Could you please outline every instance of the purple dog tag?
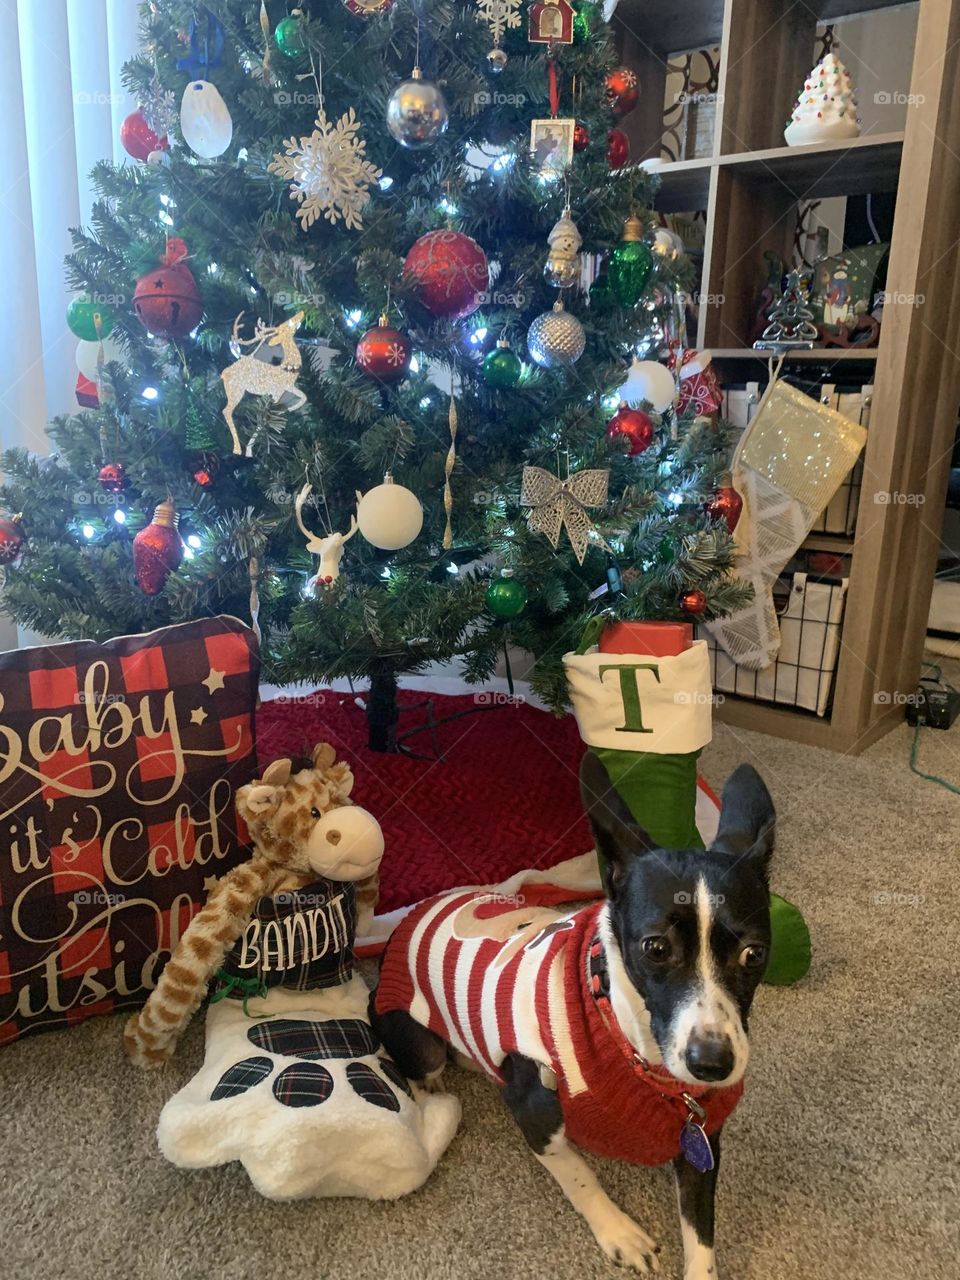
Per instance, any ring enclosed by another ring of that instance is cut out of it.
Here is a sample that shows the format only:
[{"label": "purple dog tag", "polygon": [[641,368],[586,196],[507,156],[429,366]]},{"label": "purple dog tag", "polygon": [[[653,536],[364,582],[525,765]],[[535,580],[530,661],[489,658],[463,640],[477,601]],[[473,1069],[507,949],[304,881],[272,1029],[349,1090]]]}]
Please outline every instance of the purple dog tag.
[{"label": "purple dog tag", "polygon": [[713,1169],[715,1163],[711,1145],[703,1127],[691,1117],[683,1125],[680,1136],[681,1151],[688,1162],[702,1174]]}]

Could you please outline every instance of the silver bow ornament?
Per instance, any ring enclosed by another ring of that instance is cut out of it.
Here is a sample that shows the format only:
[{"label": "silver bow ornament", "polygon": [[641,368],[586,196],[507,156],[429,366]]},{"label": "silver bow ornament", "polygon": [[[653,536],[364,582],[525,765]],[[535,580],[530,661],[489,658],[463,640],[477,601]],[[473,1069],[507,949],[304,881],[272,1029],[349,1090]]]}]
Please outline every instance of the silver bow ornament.
[{"label": "silver bow ornament", "polygon": [[571,474],[564,480],[540,467],[524,466],[520,502],[531,509],[527,515],[529,527],[547,537],[556,550],[561,531],[565,528],[578,563],[582,565],[592,535],[598,545],[610,550],[609,546],[594,528],[586,509],[606,506],[608,493],[609,471],[605,469],[584,470]]}]

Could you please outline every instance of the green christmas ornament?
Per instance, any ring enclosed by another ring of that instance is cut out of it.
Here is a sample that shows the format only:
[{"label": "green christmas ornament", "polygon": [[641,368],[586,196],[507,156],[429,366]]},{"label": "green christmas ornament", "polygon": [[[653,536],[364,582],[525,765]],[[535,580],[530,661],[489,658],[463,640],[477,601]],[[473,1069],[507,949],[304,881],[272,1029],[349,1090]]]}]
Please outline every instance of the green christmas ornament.
[{"label": "green christmas ornament", "polygon": [[306,53],[307,47],[301,22],[299,18],[289,15],[278,23],[274,33],[274,39],[278,49],[283,56],[292,59],[299,58]]},{"label": "green christmas ornament", "polygon": [[643,240],[643,227],[639,218],[632,216],[626,220],[620,242],[611,253],[608,269],[611,289],[616,299],[622,306],[629,307],[636,305],[642,294],[653,265],[653,255]]},{"label": "green christmas ornament", "polygon": [[502,389],[516,387],[522,374],[522,363],[505,338],[500,338],[495,348],[488,353],[483,362],[482,369],[485,380],[491,386]]},{"label": "green christmas ornament", "polygon": [[528,598],[527,590],[522,584],[514,579],[512,570],[502,569],[499,578],[490,582],[485,595],[485,604],[488,611],[499,620],[509,620],[520,614],[526,605]]},{"label": "green christmas ornament", "polygon": [[573,22],[574,43],[581,44],[587,41],[595,26],[597,6],[589,0],[581,0],[575,7],[575,14]]},{"label": "green christmas ornament", "polygon": [[657,559],[661,564],[667,565],[672,563],[677,559],[678,547],[674,539],[667,534],[661,541],[658,546],[657,553]]},{"label": "green christmas ornament", "polygon": [[95,342],[107,338],[112,331],[115,321],[115,315],[109,306],[91,301],[86,295],[80,295],[69,302],[66,314],[68,326],[75,336],[81,340]]},{"label": "green christmas ornament", "polygon": [[590,307],[600,312],[609,311],[615,302],[615,298],[607,271],[603,270],[594,280],[590,286],[589,293]]}]

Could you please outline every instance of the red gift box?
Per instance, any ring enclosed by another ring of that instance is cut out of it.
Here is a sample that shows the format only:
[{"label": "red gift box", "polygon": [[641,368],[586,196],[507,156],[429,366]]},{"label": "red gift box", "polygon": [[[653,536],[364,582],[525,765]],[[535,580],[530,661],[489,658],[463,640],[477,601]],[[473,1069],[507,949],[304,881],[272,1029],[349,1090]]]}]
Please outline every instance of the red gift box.
[{"label": "red gift box", "polygon": [[601,632],[597,646],[601,652],[623,654],[635,654],[658,657],[676,656],[688,649],[693,642],[693,626],[689,623],[646,621],[615,621]]}]

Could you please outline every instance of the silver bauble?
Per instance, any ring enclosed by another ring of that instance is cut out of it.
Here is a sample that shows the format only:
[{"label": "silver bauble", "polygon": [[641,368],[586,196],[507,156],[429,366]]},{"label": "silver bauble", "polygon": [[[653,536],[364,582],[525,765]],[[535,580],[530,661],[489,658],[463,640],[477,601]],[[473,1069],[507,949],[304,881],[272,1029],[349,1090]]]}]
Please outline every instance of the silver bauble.
[{"label": "silver bauble", "polygon": [[387,126],[392,137],[403,146],[410,149],[420,149],[431,145],[446,131],[449,121],[449,113],[443,94],[437,85],[424,79],[419,67],[415,67],[410,78],[396,88],[388,101],[386,117]]},{"label": "silver bauble", "polygon": [[504,69],[508,60],[508,55],[503,49],[496,47],[488,51],[487,57],[488,69],[491,74],[496,75],[500,74]]},{"label": "silver bauble", "polygon": [[583,353],[586,343],[586,335],[579,320],[564,310],[562,302],[558,300],[551,311],[542,314],[535,319],[528,330],[527,343],[530,356],[535,363],[546,368],[573,366]]}]

